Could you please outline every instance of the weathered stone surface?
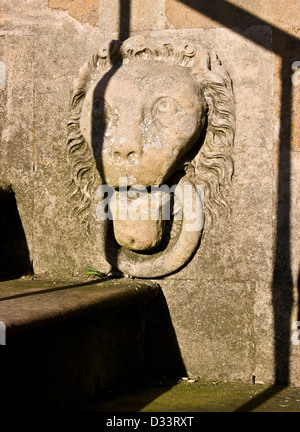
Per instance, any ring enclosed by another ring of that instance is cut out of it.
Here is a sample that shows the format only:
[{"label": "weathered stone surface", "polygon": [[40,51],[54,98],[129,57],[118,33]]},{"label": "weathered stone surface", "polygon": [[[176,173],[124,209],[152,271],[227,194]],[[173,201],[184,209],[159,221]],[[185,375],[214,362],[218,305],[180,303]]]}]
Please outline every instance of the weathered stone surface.
[{"label": "weathered stone surface", "polygon": [[146,282],[129,280],[115,280],[111,281],[91,280],[70,280],[69,283],[43,280],[31,280],[25,278],[17,280],[0,282],[0,320],[6,325],[7,343],[13,343],[15,338],[32,333],[51,326],[88,314],[105,315],[124,308],[145,304],[157,295],[159,290],[158,285],[150,281]]},{"label": "weathered stone surface", "polygon": [[251,282],[235,282],[229,281],[187,279],[183,281],[173,280],[160,282],[165,294],[172,318],[185,366],[189,374],[193,376],[200,376],[206,379],[218,379],[223,380],[230,379],[235,380],[250,381],[254,365],[254,348],[255,344],[253,334],[253,309],[255,297],[255,285]]},{"label": "weathered stone surface", "polygon": [[[1,177],[14,191],[27,242],[34,271],[40,274],[54,274],[68,278],[65,266],[74,268],[74,274],[83,274],[86,265],[95,265],[94,258],[98,254],[96,249],[92,259],[89,254],[83,259],[85,246],[83,246],[86,235],[85,229],[73,224],[71,216],[72,204],[65,201],[65,188],[69,181],[69,175],[67,167],[65,145],[67,134],[67,122],[70,92],[73,80],[82,62],[81,58],[88,48],[92,52],[98,44],[97,33],[92,34],[90,30],[75,27],[72,18],[64,16],[59,20],[49,9],[45,9],[43,19],[39,18],[43,12],[39,8],[31,10],[30,31],[40,36],[25,35],[28,29],[18,17],[23,15],[18,8],[17,19],[13,21],[7,20],[5,26],[6,30],[1,40],[4,52],[2,59],[5,63],[7,76],[3,106],[1,161]],[[68,244],[71,237],[75,240],[72,249],[78,253],[70,252]],[[56,242],[57,237],[61,238],[60,247]],[[25,4],[25,11],[30,5]]]},{"label": "weathered stone surface", "polygon": [[290,212],[291,234],[291,268],[293,277],[294,285],[295,286],[300,284],[300,270],[299,266],[300,248],[300,218],[298,217],[300,209],[300,156],[299,152],[293,152],[291,159],[291,207]]},{"label": "weathered stone surface", "polygon": [[29,36],[18,37],[6,35],[0,38],[1,50],[2,54],[1,58],[5,66],[6,72],[5,81],[2,86],[2,95],[0,116],[1,116],[0,126],[1,138],[1,161],[0,174],[1,180],[11,187],[15,195],[21,220],[23,221],[23,226],[29,248],[33,246],[32,240],[33,219],[32,221],[33,199],[34,201],[32,176],[33,168],[33,162],[36,142],[34,142],[33,101],[32,59],[33,55],[33,39]]},{"label": "weathered stone surface", "polygon": [[275,3],[271,2],[265,2],[258,0],[233,0],[229,2],[219,1],[213,3],[199,0],[187,0],[183,1],[177,0],[166,0],[165,6],[166,16],[170,26],[176,28],[195,28],[234,27],[247,27],[252,25],[261,21],[261,23],[272,24],[276,27],[293,33],[298,26],[298,21],[295,12],[299,6],[298,0],[291,0],[287,8],[286,1],[282,0]]},{"label": "weathered stone surface", "polygon": [[247,26],[251,25],[251,17],[248,17],[245,13],[245,9],[256,11],[260,0],[252,0],[247,2],[244,0],[236,0],[230,3],[219,1],[215,3],[194,0],[190,0],[182,2],[179,0],[166,0],[166,16],[171,27],[178,28],[212,28],[225,26],[232,27],[239,25]]},{"label": "weathered stone surface", "polygon": [[68,13],[82,24],[87,23],[93,26],[97,25],[99,18],[99,0],[62,0],[64,1],[58,0],[48,0],[48,7],[55,9],[59,9],[68,11]]},{"label": "weathered stone surface", "polygon": [[164,28],[165,24],[165,0],[157,0],[154,2],[145,2],[142,0],[133,0],[120,2],[119,0],[100,0],[99,28],[104,38],[119,39],[125,40],[133,33],[138,33],[146,30],[160,30]]}]

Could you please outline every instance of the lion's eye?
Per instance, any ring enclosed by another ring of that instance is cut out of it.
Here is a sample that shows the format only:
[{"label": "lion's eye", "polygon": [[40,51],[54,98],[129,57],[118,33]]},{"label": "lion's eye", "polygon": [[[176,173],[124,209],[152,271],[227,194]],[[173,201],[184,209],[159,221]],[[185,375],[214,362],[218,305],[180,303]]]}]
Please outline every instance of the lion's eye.
[{"label": "lion's eye", "polygon": [[176,100],[170,97],[162,97],[155,101],[152,112],[154,116],[159,115],[164,115],[164,114],[168,115],[172,115],[177,113],[178,109],[178,105]]}]

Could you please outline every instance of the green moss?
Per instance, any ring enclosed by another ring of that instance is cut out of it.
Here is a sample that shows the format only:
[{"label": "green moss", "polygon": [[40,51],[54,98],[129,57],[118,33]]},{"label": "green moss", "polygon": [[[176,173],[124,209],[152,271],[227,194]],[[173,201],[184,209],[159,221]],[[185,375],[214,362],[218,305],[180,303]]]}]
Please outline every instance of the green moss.
[{"label": "green moss", "polygon": [[149,386],[142,388],[138,388],[130,393],[117,396],[112,400],[93,405],[88,410],[102,412],[229,412],[242,411],[246,412],[253,411],[278,412],[282,411],[291,412],[299,412],[300,408],[300,388],[287,388],[269,385],[213,382],[206,383],[200,382],[190,383],[181,381],[173,386],[163,385]]}]

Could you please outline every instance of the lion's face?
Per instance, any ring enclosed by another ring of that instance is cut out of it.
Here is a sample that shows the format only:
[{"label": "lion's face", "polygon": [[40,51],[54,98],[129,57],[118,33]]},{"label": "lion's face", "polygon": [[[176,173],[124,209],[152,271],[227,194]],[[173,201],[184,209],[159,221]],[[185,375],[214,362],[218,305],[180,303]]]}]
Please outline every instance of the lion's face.
[{"label": "lion's face", "polygon": [[[230,78],[216,54],[198,41],[184,40],[179,37],[147,37],[136,35],[123,42],[111,41],[97,51],[82,67],[74,84],[68,128],[68,159],[71,175],[70,191],[74,200],[74,209],[81,221],[85,222],[91,237],[106,260],[115,268],[132,276],[147,277],[162,276],[176,271],[186,264],[199,245],[203,227],[204,198],[206,221],[214,221],[218,215],[218,209],[228,208],[223,194],[230,182],[233,169],[231,151],[234,135],[234,100]],[[101,188],[106,185],[114,195],[107,201]],[[176,188],[167,192],[163,189],[169,185]],[[180,171],[179,175],[171,177],[176,171]]]},{"label": "lion's face", "polygon": [[92,148],[97,165],[106,183],[116,188],[120,187],[120,178],[126,178],[128,186],[137,185],[149,186],[162,184],[176,169],[182,160],[182,156],[189,151],[201,133],[205,116],[205,103],[201,98],[189,70],[160,63],[132,62],[116,70],[111,76],[107,84],[105,79],[99,79],[88,91],[83,105],[80,125],[83,135]]}]

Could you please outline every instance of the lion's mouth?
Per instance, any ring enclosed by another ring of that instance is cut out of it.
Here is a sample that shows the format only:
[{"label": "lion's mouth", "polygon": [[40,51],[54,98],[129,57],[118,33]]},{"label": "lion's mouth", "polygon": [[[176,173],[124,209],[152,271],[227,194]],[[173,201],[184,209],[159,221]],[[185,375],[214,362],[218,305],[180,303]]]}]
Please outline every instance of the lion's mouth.
[{"label": "lion's mouth", "polygon": [[164,235],[165,222],[169,217],[170,199],[170,195],[160,190],[153,191],[148,188],[139,187],[131,188],[120,188],[115,191],[109,205],[113,221],[114,235],[119,245],[128,249],[136,251],[148,251],[157,247],[161,242]]}]

